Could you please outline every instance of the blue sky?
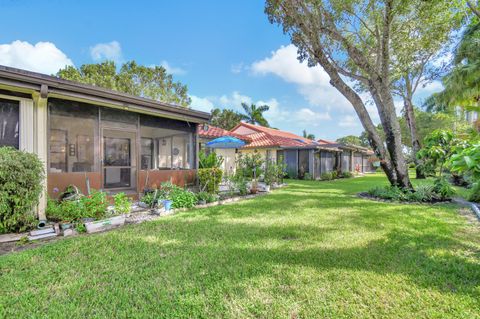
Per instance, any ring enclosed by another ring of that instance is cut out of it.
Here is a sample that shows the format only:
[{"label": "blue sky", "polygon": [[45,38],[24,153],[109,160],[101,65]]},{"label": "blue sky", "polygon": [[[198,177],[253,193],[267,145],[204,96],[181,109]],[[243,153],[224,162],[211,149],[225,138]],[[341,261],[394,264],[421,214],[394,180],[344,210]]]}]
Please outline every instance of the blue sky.
[{"label": "blue sky", "polygon": [[[272,108],[266,115],[272,126],[299,134],[305,129],[319,138],[334,140],[339,137],[351,134],[361,134],[362,128],[351,106],[329,85],[327,76],[320,67],[310,68],[296,60],[296,50],[278,26],[271,25],[263,11],[264,2],[251,0],[241,1],[75,1],[52,0],[48,1],[0,0],[2,15],[0,22],[0,64],[29,69],[45,73],[53,73],[65,64],[79,65],[110,59],[119,62],[133,60],[145,65],[163,65],[180,81],[188,85],[194,108],[208,111],[214,106],[240,109],[240,102],[267,104]],[[441,87],[436,82],[419,91],[418,100]],[[372,111],[372,118],[378,118]]]}]

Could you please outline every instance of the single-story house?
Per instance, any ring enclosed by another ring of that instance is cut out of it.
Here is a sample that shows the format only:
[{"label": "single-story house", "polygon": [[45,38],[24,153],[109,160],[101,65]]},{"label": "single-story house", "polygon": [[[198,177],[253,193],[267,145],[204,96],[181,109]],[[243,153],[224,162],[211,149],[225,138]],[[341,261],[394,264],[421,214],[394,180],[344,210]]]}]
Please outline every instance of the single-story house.
[{"label": "single-story house", "polygon": [[[237,134],[230,131],[207,124],[199,125],[198,126],[197,132],[198,136],[199,150],[203,150],[207,155],[210,151],[210,148],[206,146],[207,143],[215,139],[226,136],[234,137],[239,139],[247,143],[251,142],[251,139],[249,137]],[[222,169],[225,175],[230,175],[235,173],[236,169],[236,155],[238,150],[234,148],[218,148],[214,150],[218,157],[219,156],[223,158]]]},{"label": "single-story house", "polygon": [[317,142],[324,144],[326,147],[330,147],[341,150],[338,160],[339,164],[339,171],[346,172],[352,172],[365,173],[374,172],[376,168],[375,163],[379,161],[377,161],[373,151],[367,148],[361,146],[350,144],[344,144],[326,141],[324,140],[318,140]]},{"label": "single-story house", "polygon": [[[50,196],[56,196],[69,185],[73,184],[83,191],[87,192],[87,186],[112,192],[122,191],[132,194],[138,194],[146,187],[157,185],[164,181],[170,180],[178,184],[195,183],[198,160],[197,125],[208,122],[211,114],[188,108],[65,80],[54,77],[0,65],[0,146],[8,145],[26,151],[36,153],[44,163],[46,175],[45,188]],[[38,211],[39,218],[44,218],[45,198],[42,196]]]},{"label": "single-story house", "polygon": [[325,172],[330,172],[337,169],[334,160],[341,151],[341,150],[330,145],[327,146],[322,143],[302,137],[292,133],[280,130],[242,122],[232,129],[234,133],[247,136],[251,138],[251,142],[239,150],[243,153],[255,152],[261,154],[264,159],[268,162],[273,161],[286,164],[286,169],[289,176],[296,178],[303,178],[307,173],[313,178],[320,178],[321,174]]}]

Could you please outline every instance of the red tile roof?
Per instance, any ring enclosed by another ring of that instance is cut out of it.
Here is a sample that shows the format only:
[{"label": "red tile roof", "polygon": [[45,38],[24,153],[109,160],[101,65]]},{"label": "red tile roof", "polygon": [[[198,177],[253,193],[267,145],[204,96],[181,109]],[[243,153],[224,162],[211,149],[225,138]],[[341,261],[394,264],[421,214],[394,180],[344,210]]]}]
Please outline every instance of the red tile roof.
[{"label": "red tile roof", "polygon": [[203,125],[198,125],[197,128],[197,132],[200,137],[205,138],[212,139],[224,136],[230,136],[235,137],[242,140],[247,141],[247,142],[251,140],[248,136],[237,134],[215,126],[208,125],[208,130],[206,131],[204,130]]},{"label": "red tile roof", "polygon": [[251,138],[251,142],[243,147],[246,148],[276,147],[305,147],[318,145],[315,141],[302,137],[292,133],[275,129],[251,124],[242,122],[232,129],[233,132],[242,126],[256,132],[256,133],[242,135]]}]

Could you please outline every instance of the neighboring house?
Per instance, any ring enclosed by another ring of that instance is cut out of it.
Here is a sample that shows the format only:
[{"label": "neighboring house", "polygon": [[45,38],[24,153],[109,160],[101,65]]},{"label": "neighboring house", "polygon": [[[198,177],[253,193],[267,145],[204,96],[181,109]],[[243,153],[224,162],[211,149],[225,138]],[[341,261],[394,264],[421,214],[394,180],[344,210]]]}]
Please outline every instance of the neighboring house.
[{"label": "neighboring house", "polygon": [[[164,181],[170,180],[178,184],[195,183],[198,162],[197,137],[196,125],[210,121],[210,114],[186,108],[88,85],[60,79],[55,77],[8,67],[0,66],[0,146],[8,145],[37,154],[45,164],[46,180],[45,186],[49,196],[56,196],[72,183],[86,194],[88,185],[94,189],[101,189],[112,192],[123,191],[133,194],[138,194],[146,187],[157,185]],[[39,217],[44,218],[45,199],[43,196],[39,208]]]},{"label": "neighboring house", "polygon": [[[235,137],[248,143],[252,140],[250,138],[216,127],[209,125],[205,124],[203,125],[198,125],[197,132],[198,134],[199,150],[203,150],[207,155],[210,151],[210,148],[206,147],[206,143],[217,138],[227,136]],[[218,157],[219,156],[223,158],[222,170],[223,170],[225,175],[230,175],[235,173],[236,169],[236,159],[237,149],[232,148],[224,149],[219,148],[214,150]]]},{"label": "neighboring house", "polygon": [[373,151],[367,148],[355,145],[349,144],[345,144],[330,142],[323,140],[318,140],[319,143],[323,143],[325,146],[330,147],[341,150],[336,160],[338,163],[338,170],[344,172],[348,171],[353,172],[363,173],[374,172],[376,168],[375,163],[377,162]]},{"label": "neighboring house", "polygon": [[333,160],[341,150],[297,135],[289,132],[241,122],[231,132],[251,138],[251,142],[240,150],[241,153],[255,152],[261,154],[264,159],[268,162],[273,161],[286,164],[286,169],[289,176],[295,178],[303,178],[307,173],[313,178],[320,178],[321,174],[325,172],[330,172],[336,169]]}]

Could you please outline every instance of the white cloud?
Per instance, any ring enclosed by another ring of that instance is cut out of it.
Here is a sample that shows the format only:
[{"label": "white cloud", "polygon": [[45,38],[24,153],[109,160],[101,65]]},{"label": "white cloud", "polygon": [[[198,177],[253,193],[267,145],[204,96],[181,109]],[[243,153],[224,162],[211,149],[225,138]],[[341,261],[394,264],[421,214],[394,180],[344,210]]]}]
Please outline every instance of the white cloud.
[{"label": "white cloud", "polygon": [[39,42],[33,45],[28,42],[17,40],[9,44],[0,44],[0,65],[8,66],[46,74],[54,74],[60,69],[68,65],[73,65],[73,62],[59,49],[52,42]]},{"label": "white cloud", "polygon": [[178,67],[174,67],[170,65],[167,61],[163,60],[160,65],[165,68],[167,72],[173,75],[181,75],[186,74],[186,70],[185,70],[182,68]]},{"label": "white cloud", "polygon": [[93,60],[97,61],[104,60],[112,60],[118,63],[123,60],[122,54],[122,50],[119,42],[115,41],[112,41],[108,43],[99,43],[92,47],[90,47],[90,54]]},{"label": "white cloud", "polygon": [[240,73],[244,70],[247,69],[243,62],[241,63],[239,63],[231,65],[231,72],[235,74],[239,74]]},{"label": "white cloud", "polygon": [[234,91],[232,94],[228,95],[222,95],[218,100],[219,104],[223,107],[229,108],[233,108],[238,110],[242,110],[241,104],[244,103],[249,104],[253,103],[253,101],[251,97],[244,95],[240,94],[238,91]]},{"label": "white cloud", "polygon": [[342,117],[339,122],[338,125],[342,127],[359,127],[360,125],[360,120],[355,116],[350,115],[346,115]]},{"label": "white cloud", "polygon": [[320,125],[322,121],[331,120],[331,118],[328,112],[316,112],[312,110],[309,108],[301,108],[299,111],[295,112],[294,118],[293,119],[301,124],[305,126],[316,126]]},{"label": "white cloud", "polygon": [[328,111],[332,109],[340,110],[353,110],[351,104],[334,88],[330,84],[328,74],[319,66],[309,68],[306,62],[299,62],[297,58],[297,50],[295,46],[291,44],[287,46],[282,46],[277,50],[272,52],[271,56],[259,61],[253,63],[251,69],[254,75],[264,75],[273,74],[283,79],[285,81],[297,85],[298,91],[308,102],[312,106],[318,107]]},{"label": "white cloud", "polygon": [[214,103],[208,98],[202,98],[194,95],[190,95],[191,101],[191,105],[193,109],[209,112],[214,108]]}]

